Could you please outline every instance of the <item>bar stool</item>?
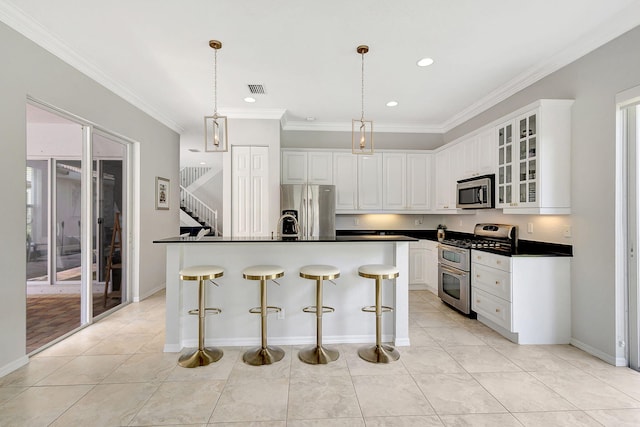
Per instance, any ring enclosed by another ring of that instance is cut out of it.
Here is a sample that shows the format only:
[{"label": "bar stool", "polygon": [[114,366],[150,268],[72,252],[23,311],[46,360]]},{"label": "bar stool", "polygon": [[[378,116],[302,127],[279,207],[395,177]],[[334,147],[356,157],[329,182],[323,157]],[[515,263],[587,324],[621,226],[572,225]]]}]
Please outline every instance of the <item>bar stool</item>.
[{"label": "bar stool", "polygon": [[254,348],[246,351],[243,356],[243,360],[248,364],[256,366],[272,364],[280,360],[284,357],[284,350],[278,347],[267,345],[267,314],[281,311],[281,307],[267,306],[267,281],[279,278],[284,275],[284,270],[282,267],[273,265],[256,265],[248,267],[243,270],[243,278],[249,280],[260,280],[261,306],[252,308],[248,312],[261,315],[261,347]]},{"label": "bar stool", "polygon": [[198,336],[198,348],[181,355],[178,362],[179,365],[186,368],[192,368],[200,366],[205,366],[221,359],[223,355],[223,351],[217,347],[204,347],[205,317],[206,313],[217,314],[221,313],[221,309],[217,308],[205,308],[205,281],[209,280],[217,286],[213,279],[223,276],[224,272],[223,268],[219,266],[209,265],[197,265],[195,266],[187,267],[180,270],[180,280],[187,281],[191,281],[195,280],[199,281],[199,294],[198,298],[199,308],[187,311],[191,315],[198,315],[199,319]]},{"label": "bar stool", "polygon": [[393,307],[383,306],[381,302],[382,297],[381,290],[382,279],[394,279],[399,276],[399,271],[396,266],[390,265],[370,264],[372,265],[364,265],[359,267],[358,272],[359,276],[366,278],[375,279],[376,283],[375,294],[376,301],[375,306],[362,307],[362,311],[369,312],[375,312],[376,316],[376,344],[373,346],[367,346],[361,347],[358,351],[358,355],[365,360],[374,363],[387,363],[398,360],[400,356],[399,352],[393,347],[389,345],[385,345],[381,343],[381,332],[382,326],[381,321],[383,312],[393,311]]},{"label": "bar stool", "polygon": [[339,351],[322,347],[322,319],[323,313],[334,312],[334,308],[323,305],[323,280],[332,280],[340,276],[340,270],[334,266],[326,265],[308,265],[301,268],[299,273],[300,277],[313,280],[316,280],[316,305],[303,308],[304,313],[316,313],[316,322],[317,336],[316,345],[302,350],[298,353],[299,359],[308,364],[325,364],[339,359]]}]

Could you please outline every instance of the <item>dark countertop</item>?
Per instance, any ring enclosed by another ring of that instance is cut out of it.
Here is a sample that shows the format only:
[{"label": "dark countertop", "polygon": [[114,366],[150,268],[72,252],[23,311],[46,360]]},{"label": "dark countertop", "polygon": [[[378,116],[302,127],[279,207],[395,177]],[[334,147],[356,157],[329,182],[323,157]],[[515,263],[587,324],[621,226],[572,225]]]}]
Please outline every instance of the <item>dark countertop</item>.
[{"label": "dark countertop", "polygon": [[[479,248],[475,250],[506,256],[548,256],[573,257],[573,246],[553,243],[533,241],[519,239],[518,242],[516,252],[510,255],[500,251],[496,251],[489,248]],[[337,230],[338,236],[384,236],[403,235],[415,238],[415,239],[437,241],[437,230]],[[446,231],[446,237],[458,239],[473,238],[473,233],[468,233],[452,231]]]},{"label": "dark countertop", "polygon": [[417,238],[401,235],[339,235],[335,237],[292,238],[248,237],[234,237],[230,238],[206,236],[199,238],[195,236],[181,237],[170,237],[162,239],[154,240],[153,243],[276,243],[289,242],[293,243],[326,242],[406,242],[417,241]]}]

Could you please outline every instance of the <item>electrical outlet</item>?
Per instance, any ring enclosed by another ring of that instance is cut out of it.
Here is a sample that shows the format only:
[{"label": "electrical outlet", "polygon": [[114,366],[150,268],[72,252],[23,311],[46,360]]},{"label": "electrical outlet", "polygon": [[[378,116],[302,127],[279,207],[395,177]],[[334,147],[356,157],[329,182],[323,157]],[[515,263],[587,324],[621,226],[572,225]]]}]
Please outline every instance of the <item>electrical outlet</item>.
[{"label": "electrical outlet", "polygon": [[563,228],[563,235],[565,238],[569,238],[572,236],[572,232],[571,227],[570,225],[564,225]]},{"label": "electrical outlet", "polygon": [[281,320],[285,319],[285,310],[283,307],[281,310],[277,312],[277,319]]},{"label": "electrical outlet", "polygon": [[420,225],[420,220],[416,219],[414,222],[415,225]]},{"label": "electrical outlet", "polygon": [[527,233],[532,234],[533,232],[533,223],[527,223]]},{"label": "electrical outlet", "polygon": [[359,218],[354,218],[354,225],[358,226],[359,224],[360,226],[360,222]]}]

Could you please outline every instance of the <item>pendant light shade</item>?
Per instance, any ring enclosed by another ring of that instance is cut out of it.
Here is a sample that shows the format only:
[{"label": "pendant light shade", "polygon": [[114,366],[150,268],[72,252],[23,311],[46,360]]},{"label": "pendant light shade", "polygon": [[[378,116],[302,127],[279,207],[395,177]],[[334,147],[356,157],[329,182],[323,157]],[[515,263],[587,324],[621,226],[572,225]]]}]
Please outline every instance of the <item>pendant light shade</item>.
[{"label": "pendant light shade", "polygon": [[364,55],[369,51],[369,47],[365,45],[361,45],[356,48],[357,53],[361,55],[361,115],[360,119],[352,119],[352,154],[374,154],[373,135],[373,121],[364,119]]},{"label": "pendant light shade", "polygon": [[227,121],[227,117],[218,114],[217,109],[217,52],[222,46],[222,42],[215,40],[210,40],[209,45],[214,51],[214,112],[212,116],[204,116],[205,134],[205,152],[224,152],[228,151]]}]

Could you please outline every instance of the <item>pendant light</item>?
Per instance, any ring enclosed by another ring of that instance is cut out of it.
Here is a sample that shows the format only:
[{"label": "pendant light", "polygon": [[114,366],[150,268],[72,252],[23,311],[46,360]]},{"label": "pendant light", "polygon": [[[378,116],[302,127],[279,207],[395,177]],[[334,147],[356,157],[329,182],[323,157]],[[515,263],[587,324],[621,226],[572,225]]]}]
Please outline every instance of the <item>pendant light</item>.
[{"label": "pendant light", "polygon": [[364,55],[369,51],[369,47],[365,45],[361,45],[356,48],[357,53],[361,55],[361,119],[352,119],[352,154],[373,154],[374,150],[373,141],[373,121],[364,119]]},{"label": "pendant light", "polygon": [[204,116],[205,128],[205,152],[224,152],[228,151],[227,124],[227,117],[218,114],[217,107],[217,51],[222,48],[222,43],[217,40],[210,40],[209,45],[214,51],[214,111],[212,116]]}]

